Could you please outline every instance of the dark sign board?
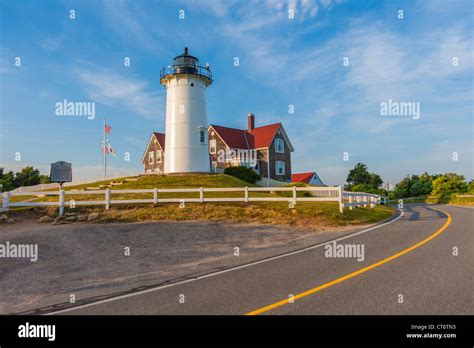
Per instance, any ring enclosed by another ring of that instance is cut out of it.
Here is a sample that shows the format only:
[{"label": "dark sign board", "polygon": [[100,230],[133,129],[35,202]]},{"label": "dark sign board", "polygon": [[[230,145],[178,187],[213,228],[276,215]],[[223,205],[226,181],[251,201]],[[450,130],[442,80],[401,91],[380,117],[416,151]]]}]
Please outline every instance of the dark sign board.
[{"label": "dark sign board", "polygon": [[54,163],[51,164],[50,179],[51,182],[60,182],[58,183],[71,182],[72,180],[72,164],[67,162],[61,161]]}]

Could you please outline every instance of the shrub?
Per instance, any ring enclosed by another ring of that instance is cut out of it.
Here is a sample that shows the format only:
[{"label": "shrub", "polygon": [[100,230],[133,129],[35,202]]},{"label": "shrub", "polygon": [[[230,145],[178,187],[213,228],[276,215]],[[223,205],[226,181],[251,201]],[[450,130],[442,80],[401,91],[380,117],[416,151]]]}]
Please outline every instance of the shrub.
[{"label": "shrub", "polygon": [[249,183],[254,184],[259,180],[261,179],[261,176],[258,174],[253,170],[247,167],[243,166],[235,166],[233,167],[229,167],[224,170],[224,174],[230,175],[240,179]]}]

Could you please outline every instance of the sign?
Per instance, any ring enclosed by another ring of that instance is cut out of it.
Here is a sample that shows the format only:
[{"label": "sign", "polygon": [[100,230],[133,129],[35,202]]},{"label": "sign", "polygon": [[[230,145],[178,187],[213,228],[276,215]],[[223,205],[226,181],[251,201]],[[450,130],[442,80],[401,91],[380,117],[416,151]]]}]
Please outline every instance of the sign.
[{"label": "sign", "polygon": [[50,181],[53,182],[63,183],[66,182],[71,182],[72,180],[72,164],[64,161],[59,161],[51,164],[50,177]]}]

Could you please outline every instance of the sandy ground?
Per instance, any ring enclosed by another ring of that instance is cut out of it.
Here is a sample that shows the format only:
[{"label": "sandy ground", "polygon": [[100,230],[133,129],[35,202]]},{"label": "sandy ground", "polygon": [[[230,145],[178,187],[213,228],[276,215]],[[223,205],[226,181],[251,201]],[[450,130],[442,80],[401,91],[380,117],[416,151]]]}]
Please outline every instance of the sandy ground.
[{"label": "sandy ground", "polygon": [[[289,228],[259,225],[243,225],[203,222],[166,222],[95,224],[91,223],[61,225],[39,224],[32,220],[24,220],[15,224],[0,224],[0,243],[38,244],[38,262],[32,262],[28,259],[10,258],[0,258],[0,314],[25,313],[40,313],[51,310],[53,305],[58,309],[70,306],[70,295],[75,295],[76,304],[89,302],[110,296],[168,283],[246,263],[325,241],[356,230],[352,227],[318,232]],[[130,248],[130,256],[125,255],[126,248]],[[239,248],[239,255],[235,255],[235,248]],[[358,230],[367,226],[358,226]]]}]

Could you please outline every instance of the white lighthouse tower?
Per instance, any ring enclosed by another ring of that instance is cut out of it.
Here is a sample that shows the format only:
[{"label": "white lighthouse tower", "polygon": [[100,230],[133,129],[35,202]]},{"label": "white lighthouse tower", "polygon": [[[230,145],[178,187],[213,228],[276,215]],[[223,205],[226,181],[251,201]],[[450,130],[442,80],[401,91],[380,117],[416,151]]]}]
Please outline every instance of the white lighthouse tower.
[{"label": "white lighthouse tower", "polygon": [[212,76],[209,66],[204,67],[198,66],[199,59],[188,54],[188,48],[184,48],[184,53],[174,58],[173,65],[163,68],[160,75],[160,83],[165,86],[167,95],[166,102],[166,128],[164,173],[210,172],[210,165],[207,130],[208,126],[205,93],[206,89],[212,82]]}]

